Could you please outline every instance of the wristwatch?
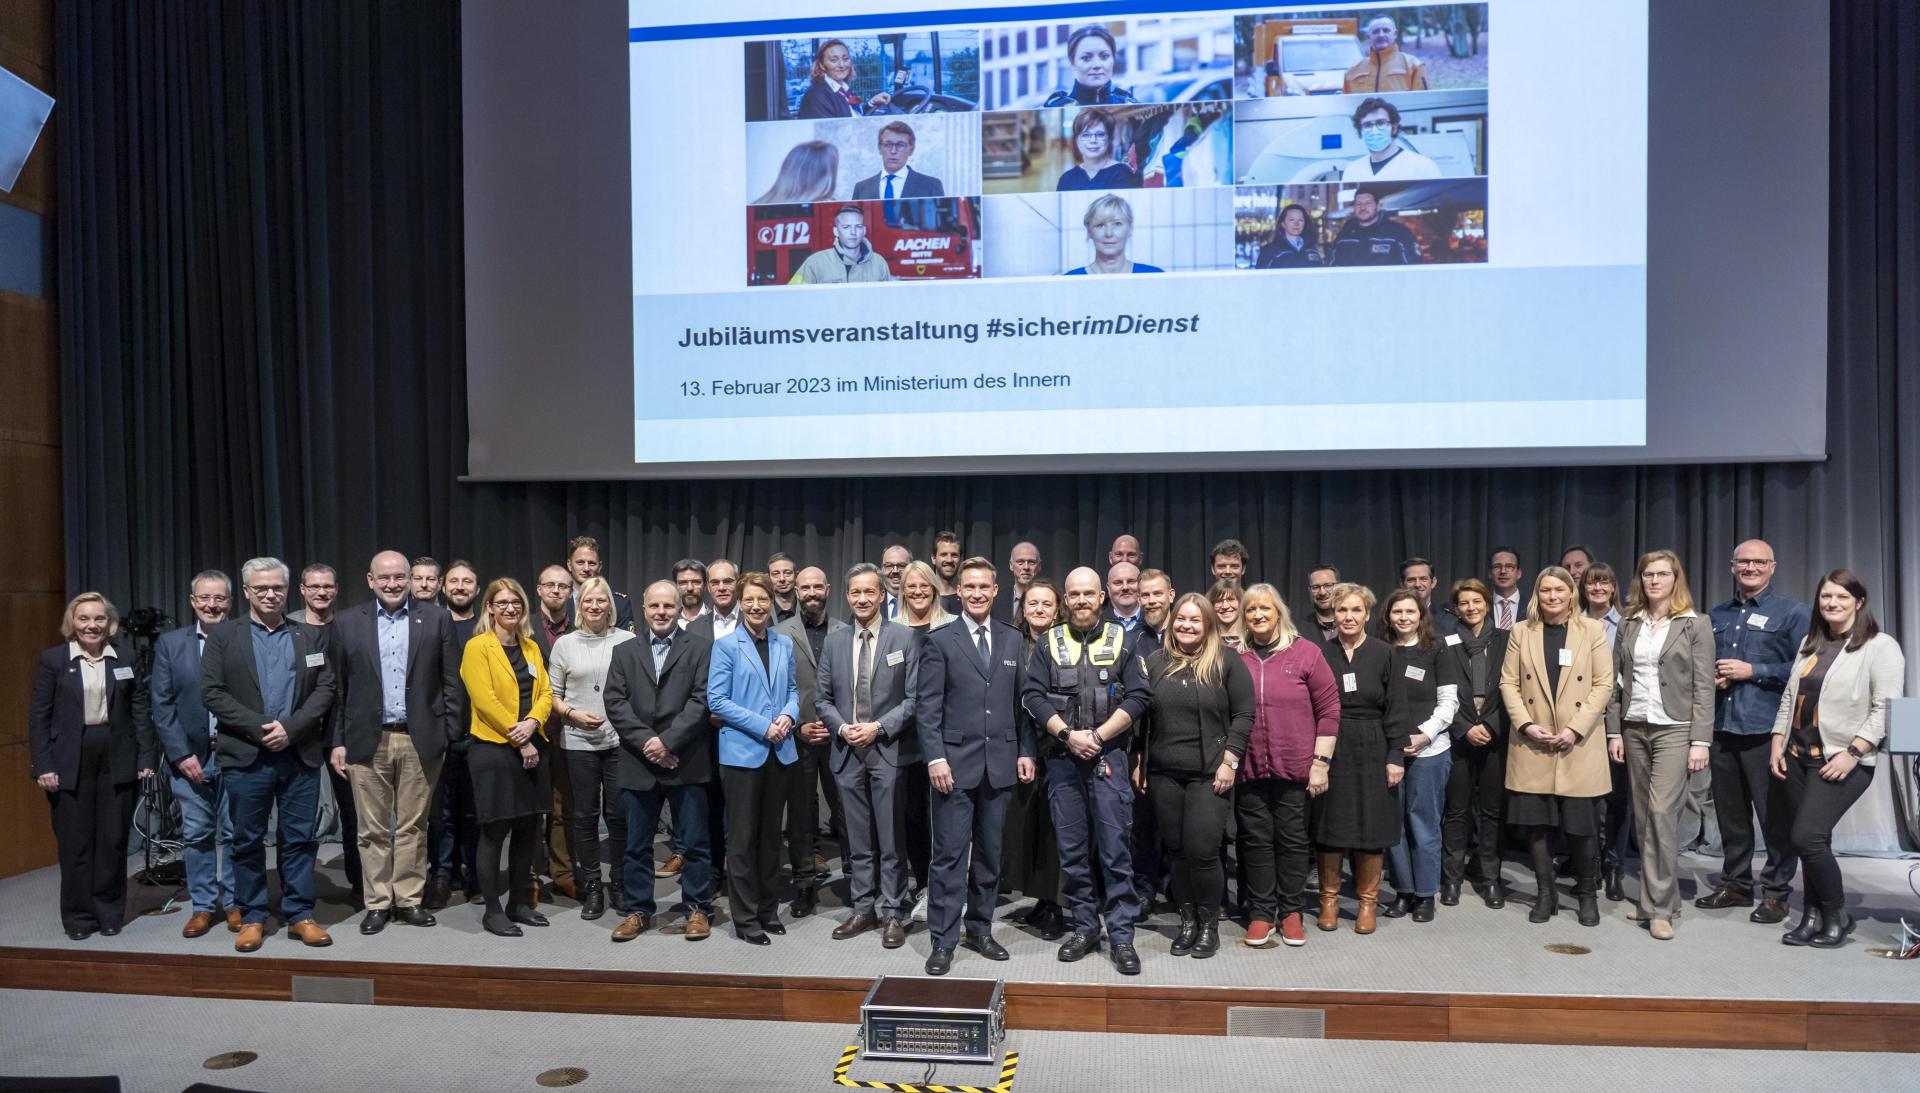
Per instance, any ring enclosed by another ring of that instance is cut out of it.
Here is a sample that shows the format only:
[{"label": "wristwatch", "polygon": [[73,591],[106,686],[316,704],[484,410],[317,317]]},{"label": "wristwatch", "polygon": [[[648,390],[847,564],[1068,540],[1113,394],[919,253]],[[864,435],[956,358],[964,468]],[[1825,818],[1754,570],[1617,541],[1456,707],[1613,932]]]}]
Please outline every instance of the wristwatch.
[{"label": "wristwatch", "polygon": [[1315,754],[1312,761],[1317,764],[1326,764],[1330,765],[1331,761],[1331,756]]},{"label": "wristwatch", "polygon": [[1241,762],[1229,755],[1222,758],[1230,770],[1238,771]]},{"label": "wristwatch", "polygon": [[1862,760],[1867,757],[1867,753],[1860,751],[1857,744],[1850,742],[1845,751],[1857,760]]}]

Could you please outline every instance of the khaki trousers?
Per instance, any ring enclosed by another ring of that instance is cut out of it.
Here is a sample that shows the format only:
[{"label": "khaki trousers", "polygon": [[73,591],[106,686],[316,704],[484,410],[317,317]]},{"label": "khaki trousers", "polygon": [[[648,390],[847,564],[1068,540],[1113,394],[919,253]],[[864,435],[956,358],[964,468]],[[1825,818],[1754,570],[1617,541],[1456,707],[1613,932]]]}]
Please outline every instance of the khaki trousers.
[{"label": "khaki trousers", "polygon": [[358,843],[362,864],[365,907],[370,911],[419,906],[427,879],[427,817],[439,771],[423,765],[407,732],[382,731],[374,756],[369,763],[349,765],[348,774],[358,818]]},{"label": "khaki trousers", "polygon": [[1689,779],[1687,763],[1692,731],[1689,725],[1657,725],[1625,720],[1622,729],[1634,821],[1639,842],[1642,880],[1639,907],[1643,918],[1671,921],[1681,910],[1677,882],[1680,819]]}]

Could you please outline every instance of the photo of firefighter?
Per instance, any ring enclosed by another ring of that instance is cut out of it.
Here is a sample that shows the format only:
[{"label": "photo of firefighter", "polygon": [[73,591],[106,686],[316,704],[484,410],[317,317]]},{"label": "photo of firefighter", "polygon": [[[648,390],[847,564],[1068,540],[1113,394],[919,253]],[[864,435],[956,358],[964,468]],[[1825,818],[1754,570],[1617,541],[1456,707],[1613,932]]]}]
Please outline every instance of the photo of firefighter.
[{"label": "photo of firefighter", "polygon": [[749,286],[877,283],[886,281],[967,279],[980,277],[980,199],[948,197],[749,206],[746,210]]},{"label": "photo of firefighter", "polygon": [[1488,259],[1486,185],[1484,178],[1350,185],[1338,184],[1241,187],[1234,192],[1234,263],[1237,268],[1275,270],[1339,267],[1485,263]]}]

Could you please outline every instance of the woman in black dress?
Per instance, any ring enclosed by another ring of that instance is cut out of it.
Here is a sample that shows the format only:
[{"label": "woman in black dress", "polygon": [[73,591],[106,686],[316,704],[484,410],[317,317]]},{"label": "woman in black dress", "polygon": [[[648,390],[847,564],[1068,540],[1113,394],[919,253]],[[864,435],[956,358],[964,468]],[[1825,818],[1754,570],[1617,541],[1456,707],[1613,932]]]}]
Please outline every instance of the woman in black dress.
[{"label": "woman in black dress", "polygon": [[1340,689],[1341,723],[1326,793],[1316,800],[1313,836],[1318,849],[1320,912],[1317,925],[1326,932],[1337,928],[1341,862],[1351,852],[1357,901],[1356,934],[1373,933],[1384,852],[1398,840],[1402,817],[1395,790],[1404,772],[1404,750],[1408,740],[1402,693],[1393,684],[1394,660],[1390,646],[1365,632],[1376,599],[1363,585],[1343,581],[1331,591],[1337,631],[1322,647]]},{"label": "woman in black dress", "polygon": [[[1039,763],[1034,781],[1015,785],[1008,812],[1003,841],[1002,883],[1005,890],[1034,897],[1037,903],[1025,914],[1024,923],[1035,928],[1045,940],[1056,941],[1066,934],[1066,921],[1061,905],[1061,879],[1057,846],[1051,820],[1044,763]],[[1054,584],[1038,578],[1027,587],[1020,604],[1020,619],[1016,626],[1026,640],[1023,661],[1030,656],[1040,636],[1059,622],[1059,594]],[[1036,737],[1043,747],[1059,745],[1043,732]]]},{"label": "woman in black dress", "polygon": [[[520,925],[547,926],[547,919],[525,901],[533,880],[531,868],[542,815],[551,809],[553,796],[544,729],[552,704],[550,685],[541,654],[530,633],[524,589],[512,578],[497,578],[488,585],[482,600],[481,626],[465,648],[460,668],[471,711],[468,763],[480,828],[476,866],[486,907],[482,927],[497,936],[521,937]],[[507,849],[507,871],[503,877],[500,866],[503,844]]]}]

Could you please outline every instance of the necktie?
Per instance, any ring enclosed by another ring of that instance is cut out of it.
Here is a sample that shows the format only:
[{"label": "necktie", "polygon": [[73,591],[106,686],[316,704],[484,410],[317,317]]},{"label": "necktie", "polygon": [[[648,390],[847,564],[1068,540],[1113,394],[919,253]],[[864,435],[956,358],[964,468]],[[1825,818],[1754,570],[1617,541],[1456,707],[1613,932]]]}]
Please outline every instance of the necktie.
[{"label": "necktie", "polygon": [[890,596],[887,603],[888,616],[890,619],[897,618],[898,604],[898,598]]},{"label": "necktie", "polygon": [[873,635],[871,630],[862,629],[860,633],[860,649],[857,661],[853,701],[854,722],[863,724],[870,719],[872,706],[871,688],[872,680]]},{"label": "necktie", "polygon": [[895,198],[895,182],[896,176],[893,174],[887,174],[883,195],[884,199],[891,201]]},{"label": "necktie", "polygon": [[983,670],[991,675],[991,650],[987,633],[987,627],[981,626],[975,629],[976,643]]},{"label": "necktie", "polygon": [[1498,625],[1500,629],[1511,629],[1513,624],[1513,606],[1511,601],[1503,598],[1500,601],[1500,611]]}]

